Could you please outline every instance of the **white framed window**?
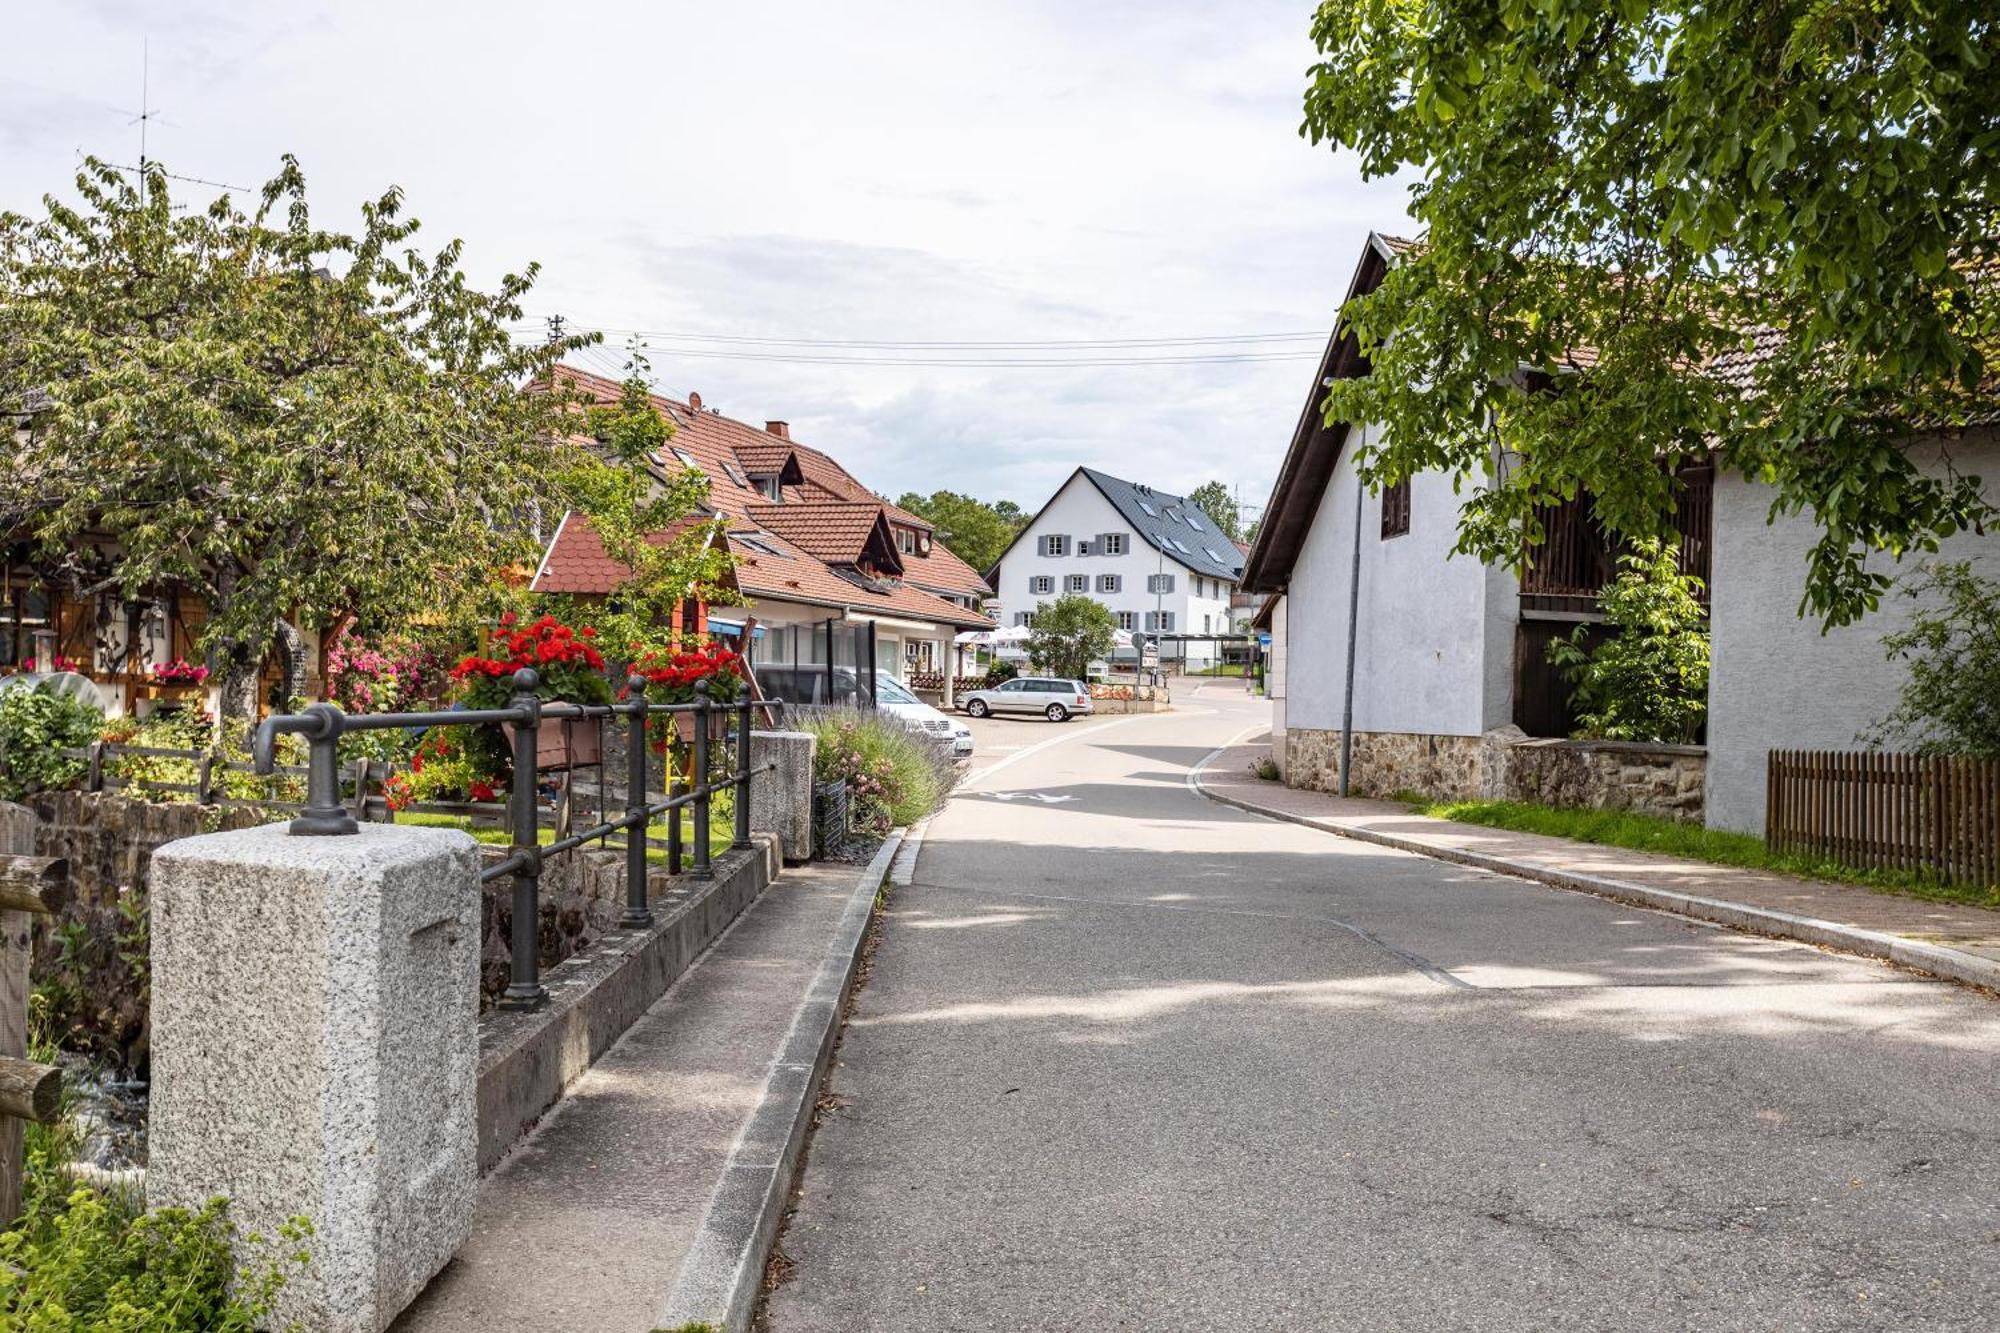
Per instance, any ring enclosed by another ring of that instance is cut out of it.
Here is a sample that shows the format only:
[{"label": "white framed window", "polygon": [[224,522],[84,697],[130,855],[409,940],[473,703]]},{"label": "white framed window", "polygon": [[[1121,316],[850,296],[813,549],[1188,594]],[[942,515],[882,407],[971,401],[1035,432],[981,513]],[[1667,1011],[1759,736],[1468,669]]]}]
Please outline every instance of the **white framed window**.
[{"label": "white framed window", "polygon": [[1041,595],[1053,593],[1055,581],[1053,576],[1033,576],[1030,580],[1030,592],[1034,595]]},{"label": "white framed window", "polygon": [[1135,612],[1128,611],[1115,612],[1119,628],[1128,631],[1138,629],[1138,618]]},{"label": "white framed window", "polygon": [[1085,574],[1072,574],[1065,577],[1065,593],[1083,593],[1088,592],[1090,584],[1090,577]]},{"label": "white framed window", "polygon": [[1161,573],[1148,576],[1146,592],[1154,594],[1171,593],[1175,592],[1175,576],[1171,574]]},{"label": "white framed window", "polygon": [[1203,633],[1208,633],[1212,632],[1212,616],[1209,614],[1204,614],[1202,620],[1202,627]]},{"label": "white framed window", "polygon": [[1166,611],[1150,611],[1145,613],[1145,628],[1147,632],[1170,633],[1174,631],[1175,612]]},{"label": "white framed window", "polygon": [[1117,593],[1122,591],[1122,577],[1115,574],[1103,574],[1098,576],[1097,583],[1097,592],[1102,593]]},{"label": "white framed window", "polygon": [[1013,624],[1018,627],[1030,627],[1031,619],[1030,613],[1025,611],[1019,611],[1014,614]]},{"label": "white framed window", "polygon": [[1126,538],[1124,533],[1109,533],[1100,535],[1095,548],[1102,554],[1109,556],[1120,556],[1126,553]]},{"label": "white framed window", "polygon": [[1039,554],[1050,557],[1066,557],[1069,553],[1070,539],[1067,534],[1045,534],[1038,539]]}]

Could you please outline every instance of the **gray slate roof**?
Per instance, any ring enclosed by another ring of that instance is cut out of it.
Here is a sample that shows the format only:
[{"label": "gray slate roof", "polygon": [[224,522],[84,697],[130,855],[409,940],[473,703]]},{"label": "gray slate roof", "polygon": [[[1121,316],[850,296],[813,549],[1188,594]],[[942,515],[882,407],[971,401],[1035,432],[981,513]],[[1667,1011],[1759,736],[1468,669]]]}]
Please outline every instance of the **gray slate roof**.
[{"label": "gray slate roof", "polygon": [[1169,494],[1085,467],[1078,469],[1099,489],[1144,541],[1194,573],[1234,581],[1241,578],[1244,555],[1209,516],[1183,497]]}]

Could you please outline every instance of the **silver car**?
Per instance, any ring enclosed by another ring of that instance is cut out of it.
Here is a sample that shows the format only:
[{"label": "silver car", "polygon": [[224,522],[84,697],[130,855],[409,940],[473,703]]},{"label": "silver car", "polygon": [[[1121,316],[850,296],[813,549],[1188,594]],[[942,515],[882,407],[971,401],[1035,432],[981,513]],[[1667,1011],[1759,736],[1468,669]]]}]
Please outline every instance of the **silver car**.
[{"label": "silver car", "polygon": [[1053,722],[1063,722],[1073,715],[1092,713],[1093,706],[1087,685],[1072,679],[1037,677],[1019,677],[992,688],[966,692],[958,701],[958,706],[975,718],[983,718],[992,713],[1038,713]]}]

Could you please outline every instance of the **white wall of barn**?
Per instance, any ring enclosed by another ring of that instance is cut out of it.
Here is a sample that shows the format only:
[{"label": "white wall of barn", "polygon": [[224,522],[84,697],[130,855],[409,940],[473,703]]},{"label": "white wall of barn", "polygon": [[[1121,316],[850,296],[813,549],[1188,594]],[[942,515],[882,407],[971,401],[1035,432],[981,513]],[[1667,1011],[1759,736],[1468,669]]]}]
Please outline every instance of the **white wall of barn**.
[{"label": "white wall of barn", "polygon": [[[1862,748],[1861,737],[1895,709],[1908,673],[1905,664],[1890,659],[1882,645],[1884,636],[1909,626],[1919,604],[1899,589],[1883,597],[1880,608],[1853,625],[1823,631],[1818,618],[1798,615],[1805,584],[1807,553],[1820,534],[1810,513],[1769,517],[1774,488],[1719,469],[1715,484],[1711,602],[1711,668],[1706,811],[1709,826],[1762,835],[1764,831],[1767,761],[1772,749],[1847,750]],[[1952,442],[1921,445],[1913,454],[1923,470],[1936,476],[1947,467],[1985,479],[1988,499],[2000,499],[2000,432],[1988,430]],[[1987,577],[2000,577],[2000,532],[1966,532],[1944,542],[1937,554],[1873,559],[1872,566],[1899,579],[1912,574],[1927,560],[1971,560]]]},{"label": "white wall of barn", "polygon": [[[1475,736],[1510,721],[1513,640],[1518,608],[1517,583],[1510,573],[1452,553],[1463,499],[1444,472],[1428,472],[1412,477],[1409,532],[1385,539],[1381,534],[1381,496],[1366,493],[1361,500],[1361,587],[1356,658],[1354,723],[1356,731]],[[1337,730],[1342,726],[1356,496],[1359,480],[1352,461],[1356,446],[1374,433],[1358,428],[1336,467],[1295,565],[1286,595],[1285,728]]]}]

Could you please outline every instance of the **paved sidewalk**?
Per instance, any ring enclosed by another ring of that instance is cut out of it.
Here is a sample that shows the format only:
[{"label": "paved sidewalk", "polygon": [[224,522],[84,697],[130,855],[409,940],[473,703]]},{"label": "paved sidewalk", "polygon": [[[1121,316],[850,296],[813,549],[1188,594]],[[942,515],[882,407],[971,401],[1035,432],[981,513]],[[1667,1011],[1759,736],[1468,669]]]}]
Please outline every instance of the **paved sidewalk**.
[{"label": "paved sidewalk", "polygon": [[1795,938],[1894,961],[1957,980],[2000,990],[2000,911],[1885,894],[1860,886],[1803,879],[1546,836],[1438,820],[1414,813],[1398,802],[1338,797],[1257,778],[1253,766],[1270,752],[1265,734],[1218,751],[1194,771],[1193,780],[1205,794],[1232,805],[1346,835],[1636,902],[1766,934]]},{"label": "paved sidewalk", "polygon": [[[713,1243],[713,1203],[726,1176],[742,1173],[742,1147],[768,1112],[809,1108],[813,1085],[782,1062],[788,1047],[799,1037],[828,950],[858,898],[864,913],[873,892],[858,893],[863,867],[836,863],[789,868],[577,1084],[521,1145],[482,1181],[473,1237],[393,1328],[393,1333],[454,1333],[503,1328],[519,1333],[643,1333],[656,1327],[693,1250]],[[831,1030],[831,1011],[817,1016],[817,1033]]]}]

